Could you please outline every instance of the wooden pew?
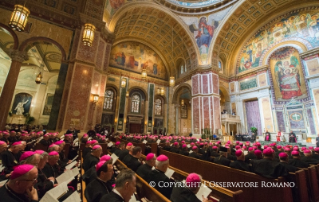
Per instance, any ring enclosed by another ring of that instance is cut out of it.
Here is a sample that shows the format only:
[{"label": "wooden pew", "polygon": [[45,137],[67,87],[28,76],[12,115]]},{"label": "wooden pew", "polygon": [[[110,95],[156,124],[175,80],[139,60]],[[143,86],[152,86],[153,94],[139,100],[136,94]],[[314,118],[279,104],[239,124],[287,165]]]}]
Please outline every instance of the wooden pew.
[{"label": "wooden pew", "polygon": [[42,144],[39,142],[40,143],[36,143],[35,147],[34,145],[34,150],[42,150],[47,152],[48,150],[48,146],[46,146]]},{"label": "wooden pew", "polygon": [[319,193],[318,182],[318,178],[317,174],[316,167],[317,166],[313,165],[306,169],[307,176],[309,181],[310,197],[312,200],[313,201],[318,202],[319,200]]},{"label": "wooden pew", "polygon": [[250,172],[246,172],[224,166],[201,160],[173,153],[167,151],[161,150],[160,153],[166,155],[170,160],[170,165],[178,169],[182,169],[184,171],[188,173],[195,172],[201,175],[205,180],[217,182],[243,182],[258,183],[258,187],[247,187],[243,186],[239,187],[229,187],[228,189],[235,191],[243,190],[243,194],[244,201],[254,201],[267,202],[270,195],[273,201],[293,201],[292,195],[292,191],[290,187],[261,187],[268,183],[276,183],[285,182],[284,178],[279,178],[274,180],[270,179],[264,178],[256,174]]},{"label": "wooden pew", "polygon": [[289,173],[289,180],[295,183],[295,187],[292,189],[293,191],[294,202],[309,202],[310,200],[308,193],[307,186],[306,171],[301,169],[301,170],[298,171],[294,173]]}]

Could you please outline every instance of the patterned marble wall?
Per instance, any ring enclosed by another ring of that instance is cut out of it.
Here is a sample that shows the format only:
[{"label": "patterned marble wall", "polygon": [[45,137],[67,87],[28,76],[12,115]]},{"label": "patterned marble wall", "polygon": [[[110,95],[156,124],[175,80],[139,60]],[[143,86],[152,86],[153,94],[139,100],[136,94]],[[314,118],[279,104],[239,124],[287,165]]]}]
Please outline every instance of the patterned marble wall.
[{"label": "patterned marble wall", "polygon": [[284,116],[282,111],[276,111],[276,115],[277,119],[278,129],[282,132],[286,132],[285,125]]},{"label": "patterned marble wall", "polygon": [[245,102],[246,114],[247,125],[247,129],[249,132],[251,127],[256,127],[258,130],[258,135],[262,135],[262,129],[261,125],[260,112],[259,105],[257,100],[253,101],[249,101]]},{"label": "patterned marble wall", "polygon": [[307,109],[308,122],[310,127],[311,134],[316,134],[316,132],[314,122],[312,111],[311,107],[310,109]]},{"label": "patterned marble wall", "polygon": [[259,75],[258,74],[258,79],[259,87],[263,87],[268,85],[267,82],[267,78],[266,73],[264,73]]},{"label": "patterned marble wall", "polygon": [[318,74],[319,74],[319,59],[317,55],[314,56],[310,58],[306,58],[305,61],[306,59],[306,64],[308,72],[308,75],[311,76]]},{"label": "patterned marble wall", "polygon": [[270,132],[274,132],[273,122],[272,115],[271,107],[270,102],[270,100],[267,96],[266,98],[262,98],[261,101],[263,113],[264,125],[267,131],[268,130]]}]

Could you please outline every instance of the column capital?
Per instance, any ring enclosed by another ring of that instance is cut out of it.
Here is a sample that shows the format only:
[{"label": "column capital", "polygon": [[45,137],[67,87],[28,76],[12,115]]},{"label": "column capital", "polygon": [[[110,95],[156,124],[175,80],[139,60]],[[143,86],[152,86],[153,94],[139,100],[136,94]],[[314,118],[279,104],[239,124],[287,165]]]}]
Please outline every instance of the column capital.
[{"label": "column capital", "polygon": [[14,50],[9,50],[12,61],[17,61],[22,63],[23,61],[28,60],[28,56],[26,52],[22,51]]}]

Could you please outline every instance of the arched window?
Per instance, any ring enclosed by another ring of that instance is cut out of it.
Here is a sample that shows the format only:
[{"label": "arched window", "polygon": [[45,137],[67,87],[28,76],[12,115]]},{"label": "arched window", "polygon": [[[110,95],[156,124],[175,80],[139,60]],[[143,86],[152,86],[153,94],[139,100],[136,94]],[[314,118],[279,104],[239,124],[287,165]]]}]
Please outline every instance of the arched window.
[{"label": "arched window", "polygon": [[131,105],[131,112],[134,113],[139,113],[140,111],[140,103],[141,99],[140,101],[140,96],[139,96],[135,94],[135,95],[132,96]]},{"label": "arched window", "polygon": [[220,61],[218,61],[218,65],[219,69],[222,69],[222,62]]},{"label": "arched window", "polygon": [[108,110],[112,110],[113,108],[114,92],[111,90],[106,90],[105,95],[103,109]]},{"label": "arched window", "polygon": [[181,70],[181,74],[185,73],[184,72],[184,67],[183,64],[180,68]]},{"label": "arched window", "polygon": [[155,102],[155,115],[160,116],[162,115],[162,100],[160,99],[156,99]]},{"label": "arched window", "polygon": [[184,104],[181,108],[181,118],[187,118],[187,106],[185,105]]}]

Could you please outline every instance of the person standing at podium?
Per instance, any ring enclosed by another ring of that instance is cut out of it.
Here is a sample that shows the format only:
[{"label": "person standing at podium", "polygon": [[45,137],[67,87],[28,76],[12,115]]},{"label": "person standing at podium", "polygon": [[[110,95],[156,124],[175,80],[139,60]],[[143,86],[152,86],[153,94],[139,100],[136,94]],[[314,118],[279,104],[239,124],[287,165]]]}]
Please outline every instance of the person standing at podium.
[{"label": "person standing at podium", "polygon": [[280,142],[281,135],[281,131],[278,131],[276,138],[277,136],[277,142]]},{"label": "person standing at podium", "polygon": [[270,136],[270,132],[269,134],[268,130],[266,130],[265,137],[265,141],[270,141],[271,137]]},{"label": "person standing at podium", "polygon": [[292,130],[289,134],[289,142],[292,143],[296,143],[296,136],[294,132]]}]

